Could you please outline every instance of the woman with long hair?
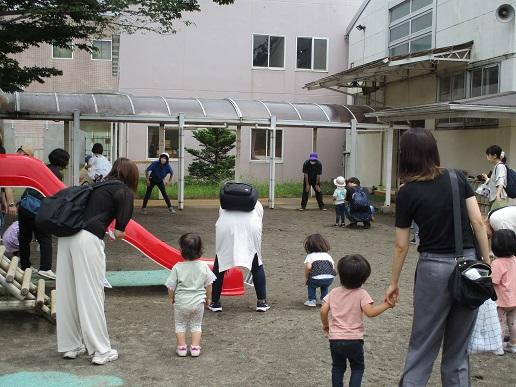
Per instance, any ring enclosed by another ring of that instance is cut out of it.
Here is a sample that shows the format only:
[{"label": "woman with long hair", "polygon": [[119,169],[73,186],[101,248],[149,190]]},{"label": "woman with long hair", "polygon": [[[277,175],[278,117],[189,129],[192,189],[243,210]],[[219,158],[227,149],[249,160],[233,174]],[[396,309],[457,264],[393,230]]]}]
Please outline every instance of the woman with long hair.
[{"label": "woman with long hair", "polygon": [[485,174],[483,174],[484,179],[487,181],[489,189],[489,195],[490,209],[491,211],[499,208],[507,206],[508,202],[507,194],[505,190],[507,183],[507,171],[505,154],[501,147],[497,145],[491,145],[486,150],[486,158],[493,167],[490,178]]},{"label": "woman with long hair", "polygon": [[103,239],[108,226],[115,220],[115,239],[124,239],[125,229],[132,216],[133,208],[133,193],[137,188],[139,173],[135,163],[125,158],[118,158],[105,180],[114,182],[110,184],[103,183],[92,192],[84,213],[85,228],[76,234],[58,239],[56,291],[57,290],[57,335],[58,352],[64,352],[65,359],[74,359],[87,351],[93,356],[92,363],[100,365],[118,359],[118,352],[111,348],[104,311],[104,285],[106,264]]},{"label": "woman with long hair", "polygon": [[[449,172],[440,167],[440,159],[436,141],[429,130],[414,128],[402,135],[400,142],[400,177],[404,184],[399,190],[396,200],[396,220],[395,243],[391,280],[385,296],[386,301],[393,304],[399,301],[399,278],[409,247],[411,222],[415,221],[419,228],[420,243],[418,249],[420,255],[415,275],[413,324],[405,366],[399,386],[426,386],[435,360],[442,345],[441,380],[444,387],[470,386],[469,363],[467,348],[476,317],[477,311],[466,308],[454,302],[448,290],[448,280],[456,265],[452,192]],[[458,173],[464,255],[467,259],[475,259],[474,238],[478,241],[479,253],[485,261],[489,261],[488,241],[480,211],[473,191],[463,174]]]}]

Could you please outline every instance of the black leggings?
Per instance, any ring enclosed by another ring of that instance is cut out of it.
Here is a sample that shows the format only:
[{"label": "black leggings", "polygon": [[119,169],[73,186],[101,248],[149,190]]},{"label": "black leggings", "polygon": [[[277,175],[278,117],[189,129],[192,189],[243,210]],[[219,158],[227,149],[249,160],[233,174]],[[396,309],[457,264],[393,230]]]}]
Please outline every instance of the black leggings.
[{"label": "black leggings", "polygon": [[31,267],[30,255],[31,251],[30,247],[33,236],[33,233],[40,246],[40,266],[39,270],[44,271],[51,270],[52,264],[52,256],[53,252],[52,245],[52,239],[51,235],[40,229],[35,226],[35,220],[34,215],[30,214],[24,208],[19,207],[18,215],[19,227],[19,250],[21,265],[21,269],[24,270]]},{"label": "black leggings", "polygon": [[172,205],[169,198],[164,185],[163,181],[155,182],[151,180],[150,184],[147,188],[144,198],[142,208],[146,208],[154,186],[157,186],[161,193],[166,203],[168,208],[172,207]]},{"label": "black leggings", "polygon": [[[258,258],[257,254],[255,254],[252,265],[251,271],[253,278],[253,282],[256,294],[258,300],[266,300],[266,280],[265,273],[263,265],[258,265]],[[213,272],[217,278],[213,284],[212,293],[212,302],[215,303],[219,302],[222,290],[223,283],[225,271],[219,272],[218,256],[216,256],[214,261]]]}]

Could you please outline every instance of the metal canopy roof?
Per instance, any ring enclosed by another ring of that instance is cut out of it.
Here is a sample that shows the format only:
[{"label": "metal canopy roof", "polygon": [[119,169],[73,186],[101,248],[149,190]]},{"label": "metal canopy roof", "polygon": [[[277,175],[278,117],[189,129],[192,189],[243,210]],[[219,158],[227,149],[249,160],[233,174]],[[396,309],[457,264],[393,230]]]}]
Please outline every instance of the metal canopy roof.
[{"label": "metal canopy roof", "polygon": [[471,98],[446,102],[415,106],[398,108],[391,108],[375,112],[367,113],[366,116],[371,117],[375,117],[385,122],[422,119],[453,118],[481,118],[516,119],[516,91],[510,91],[501,93]]},{"label": "metal canopy roof", "polygon": [[378,127],[377,118],[369,118],[364,115],[375,110],[368,106],[349,106],[333,104],[298,103],[275,102],[254,100],[212,99],[192,98],[174,98],[159,96],[136,96],[125,94],[107,94],[99,93],[87,94],[23,92],[19,93],[7,94],[8,103],[4,108],[0,108],[0,119],[72,120],[74,111],[79,111],[82,121],[141,122],[178,123],[180,112],[184,115],[186,125],[269,125],[272,116],[276,116],[277,124],[282,126],[301,127],[320,127],[349,128],[351,120],[355,119],[360,127]]},{"label": "metal canopy roof", "polygon": [[337,73],[307,84],[303,87],[311,90],[335,87],[365,87],[372,86],[373,83],[388,83],[397,81],[405,78],[412,72],[418,75],[428,74],[436,71],[438,66],[442,63],[448,66],[463,66],[470,61],[471,48],[473,43],[472,41],[460,45],[450,46],[412,53],[401,55],[387,57],[374,61]]}]

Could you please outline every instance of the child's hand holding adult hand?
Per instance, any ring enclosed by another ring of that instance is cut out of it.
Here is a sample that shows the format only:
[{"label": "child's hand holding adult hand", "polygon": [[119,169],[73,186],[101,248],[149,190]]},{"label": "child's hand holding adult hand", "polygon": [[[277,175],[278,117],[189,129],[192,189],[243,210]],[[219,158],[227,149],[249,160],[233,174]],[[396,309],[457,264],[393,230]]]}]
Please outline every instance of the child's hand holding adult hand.
[{"label": "child's hand holding adult hand", "polygon": [[399,288],[398,284],[391,284],[387,290],[385,296],[384,301],[391,305],[395,306],[394,305],[399,302]]}]

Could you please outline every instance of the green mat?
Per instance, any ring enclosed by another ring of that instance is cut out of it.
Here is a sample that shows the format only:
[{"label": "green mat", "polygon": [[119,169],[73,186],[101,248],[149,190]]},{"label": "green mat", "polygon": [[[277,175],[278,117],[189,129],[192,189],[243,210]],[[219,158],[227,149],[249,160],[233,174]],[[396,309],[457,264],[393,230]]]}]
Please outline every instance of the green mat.
[{"label": "green mat", "polygon": [[147,271],[110,271],[106,273],[106,278],[109,284],[113,287],[122,287],[141,286],[164,285],[165,282],[170,272],[169,270],[151,270]]}]

